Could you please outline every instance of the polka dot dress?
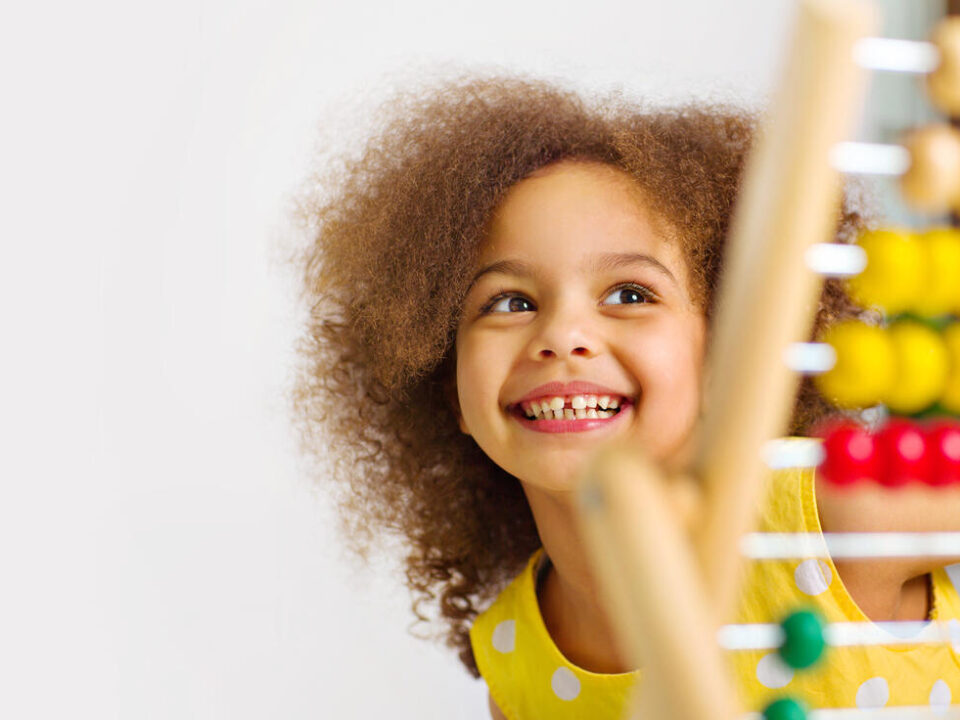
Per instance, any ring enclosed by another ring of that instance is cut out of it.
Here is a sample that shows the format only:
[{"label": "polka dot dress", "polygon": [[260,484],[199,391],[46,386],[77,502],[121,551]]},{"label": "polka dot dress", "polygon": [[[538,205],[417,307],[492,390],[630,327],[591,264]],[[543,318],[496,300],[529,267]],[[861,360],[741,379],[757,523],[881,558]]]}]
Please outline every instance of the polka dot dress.
[{"label": "polka dot dress", "polygon": [[[594,720],[622,720],[634,687],[642,681],[642,672],[615,674],[592,673],[571,663],[557,648],[543,622],[536,594],[536,571],[544,551],[538,549],[519,576],[475,622],[470,633],[476,662],[495,702],[509,720],[524,720],[547,717],[557,720],[588,717]],[[802,698],[810,707],[875,709],[899,706],[929,706],[932,718],[946,714],[955,697],[960,697],[960,621],[952,621],[954,644],[877,646],[828,649],[825,664],[794,672],[773,651],[746,651],[730,653],[737,685],[745,706],[753,711],[786,694]],[[816,607],[830,621],[867,621],[845,589],[831,561],[806,559],[752,563],[747,572],[737,622],[775,623],[800,605]],[[812,468],[787,468],[772,472],[759,530],[773,532],[819,532]],[[939,619],[960,618],[960,598],[945,570],[934,572],[934,616]]]}]

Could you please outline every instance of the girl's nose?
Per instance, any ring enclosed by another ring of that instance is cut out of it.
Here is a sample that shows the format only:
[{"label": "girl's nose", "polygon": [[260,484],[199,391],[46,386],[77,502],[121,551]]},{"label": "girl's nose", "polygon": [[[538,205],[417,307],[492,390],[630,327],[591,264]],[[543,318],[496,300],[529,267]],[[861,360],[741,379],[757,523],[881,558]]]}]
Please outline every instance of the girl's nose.
[{"label": "girl's nose", "polygon": [[593,357],[597,351],[598,340],[594,337],[585,323],[574,318],[565,318],[555,317],[544,322],[530,345],[531,357],[537,360],[553,358],[563,359],[572,356],[587,358]]},{"label": "girl's nose", "polygon": [[554,357],[562,357],[568,354],[570,355],[588,357],[593,354],[584,346],[579,346],[573,348],[567,353],[562,350],[558,352],[548,348],[542,348],[537,355],[542,359]]}]

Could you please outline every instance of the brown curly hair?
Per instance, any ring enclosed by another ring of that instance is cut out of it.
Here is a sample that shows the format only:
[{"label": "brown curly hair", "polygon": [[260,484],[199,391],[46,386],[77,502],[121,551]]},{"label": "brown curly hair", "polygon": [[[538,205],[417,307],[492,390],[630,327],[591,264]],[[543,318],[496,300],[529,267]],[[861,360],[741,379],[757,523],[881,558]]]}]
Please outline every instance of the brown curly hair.
[{"label": "brown curly hair", "polygon": [[[512,76],[474,77],[467,75],[423,92],[398,93],[380,109],[385,120],[360,152],[325,164],[299,202],[297,213],[308,229],[309,243],[290,256],[311,315],[296,347],[300,365],[289,398],[303,453],[320,461],[317,474],[338,502],[340,529],[350,549],[366,560],[371,542],[391,532],[404,540],[406,582],[413,598],[414,625],[429,621],[422,608],[437,606],[446,631],[434,635],[453,648],[472,675],[479,677],[467,635],[473,619],[521,569],[541,541],[519,482],[487,458],[471,437],[460,433],[450,393],[454,383],[453,343],[461,305],[488,219],[512,185],[539,168],[565,158],[604,162],[632,176],[655,212],[673,228],[687,260],[693,290],[707,317],[711,315],[728,225],[757,120],[753,113],[727,105],[685,105],[668,108],[642,108],[613,92],[590,99],[548,82]],[[789,432],[801,435],[833,409],[804,381]],[[826,282],[813,334],[828,322],[859,314],[837,281]],[[848,197],[839,211],[837,240],[849,243],[864,222]]]}]

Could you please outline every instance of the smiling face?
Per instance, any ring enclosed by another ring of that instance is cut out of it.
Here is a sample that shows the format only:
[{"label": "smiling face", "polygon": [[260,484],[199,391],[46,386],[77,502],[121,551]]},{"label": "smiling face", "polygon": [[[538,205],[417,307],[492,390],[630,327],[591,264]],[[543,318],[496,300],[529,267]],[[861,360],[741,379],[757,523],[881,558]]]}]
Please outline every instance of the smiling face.
[{"label": "smiling face", "polygon": [[557,490],[570,490],[584,459],[607,438],[627,438],[657,460],[669,460],[684,448],[699,413],[706,321],[690,291],[681,249],[665,234],[665,226],[648,213],[631,178],[617,169],[596,163],[562,161],[542,169],[513,186],[495,214],[478,259],[475,278],[467,294],[456,340],[456,378],[462,427],[495,463],[526,484]]}]

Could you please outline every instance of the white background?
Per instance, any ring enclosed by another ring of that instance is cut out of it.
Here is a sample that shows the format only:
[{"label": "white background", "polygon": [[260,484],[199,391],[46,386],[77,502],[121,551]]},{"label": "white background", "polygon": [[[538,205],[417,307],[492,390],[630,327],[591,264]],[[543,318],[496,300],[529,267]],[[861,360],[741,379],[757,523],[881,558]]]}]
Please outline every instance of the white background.
[{"label": "white background", "polygon": [[299,319],[288,280],[275,265],[278,244],[290,239],[289,200],[309,171],[317,142],[349,143],[361,136],[368,109],[391,88],[462,69],[510,69],[656,100],[705,97],[756,102],[771,88],[794,6],[786,0],[545,2],[420,0],[340,3],[279,0],[93,2],[23,3],[0,20],[0,188],[2,200],[0,276],[2,451],[0,482],[0,716],[12,718],[485,718],[485,687],[468,676],[452,653],[409,636],[409,597],[393,564],[357,569],[341,556],[326,499],[298,467],[282,399]]}]

